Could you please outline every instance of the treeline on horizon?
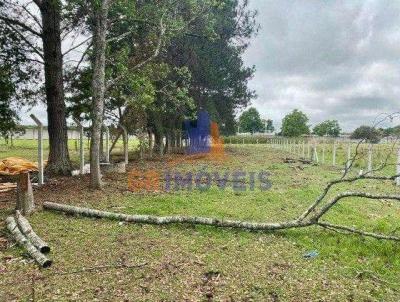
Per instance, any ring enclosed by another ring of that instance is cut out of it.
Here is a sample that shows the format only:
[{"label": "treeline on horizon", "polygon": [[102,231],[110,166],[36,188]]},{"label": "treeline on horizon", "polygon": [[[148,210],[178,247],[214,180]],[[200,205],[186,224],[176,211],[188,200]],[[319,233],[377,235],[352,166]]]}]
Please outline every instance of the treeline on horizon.
[{"label": "treeline on horizon", "polygon": [[[278,136],[291,137],[298,137],[311,134],[323,137],[337,137],[342,134],[342,130],[337,120],[326,120],[312,127],[308,124],[309,120],[308,115],[297,109],[294,110],[286,115],[282,120],[282,125],[280,131],[274,133]],[[238,132],[246,132],[251,134],[267,132],[268,133],[272,133],[276,130],[271,119],[262,119],[257,109],[252,107],[241,113],[238,122]],[[385,128],[373,126],[362,125],[358,127],[351,133],[350,138],[355,139],[364,139],[370,142],[375,143],[379,142],[382,138],[393,136],[400,136],[400,125],[398,126]],[[386,117],[388,118],[393,117],[393,114]]]}]

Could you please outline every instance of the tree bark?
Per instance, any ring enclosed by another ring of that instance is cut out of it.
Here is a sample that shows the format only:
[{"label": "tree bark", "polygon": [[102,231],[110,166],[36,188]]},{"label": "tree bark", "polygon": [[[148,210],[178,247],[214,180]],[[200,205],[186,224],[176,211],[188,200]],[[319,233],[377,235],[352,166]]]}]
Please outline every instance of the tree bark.
[{"label": "tree bark", "polygon": [[246,222],[242,221],[218,219],[214,218],[190,216],[167,216],[163,217],[150,215],[130,215],[126,214],[109,212],[74,206],[49,202],[45,202],[42,206],[46,209],[70,214],[86,216],[86,217],[105,218],[130,222],[138,223],[162,225],[178,223],[186,223],[222,227],[241,228],[251,230],[276,230],[294,228],[304,227],[312,225],[313,223],[308,221],[300,222],[296,220],[278,223]]},{"label": "tree bark", "polygon": [[163,156],[164,150],[163,134],[160,130],[159,132],[156,128],[156,131],[154,133],[155,136],[154,151],[159,153],[160,156]]},{"label": "tree bark", "polygon": [[16,213],[16,218],[17,224],[22,233],[41,253],[48,253],[50,252],[50,248],[48,244],[41,239],[33,230],[27,219],[17,210]]},{"label": "tree bark", "polygon": [[42,35],[45,78],[45,87],[47,106],[48,127],[49,139],[49,154],[46,172],[50,174],[66,175],[70,175],[72,168],[69,156],[66,117],[66,108],[64,100],[63,71],[61,44],[61,31],[60,27],[61,11],[61,2],[57,0],[44,0],[39,3],[39,8],[41,13],[43,30]]},{"label": "tree bark", "polygon": [[28,253],[41,267],[46,268],[51,266],[52,262],[52,261],[47,258],[47,257],[37,250],[34,246],[20,231],[14,218],[14,217],[9,216],[6,220],[7,228],[16,242],[26,249]]},{"label": "tree bark", "polygon": [[149,144],[149,157],[152,158],[153,156],[153,134],[151,130],[148,130]]},{"label": "tree bark", "polygon": [[93,66],[92,93],[93,98],[92,107],[92,130],[90,156],[90,167],[91,171],[90,176],[90,186],[95,189],[100,189],[102,185],[100,166],[100,148],[101,130],[103,121],[105,86],[105,61],[106,43],[107,19],[109,4],[109,0],[102,0],[98,6],[93,2],[92,7],[94,16],[93,43],[93,57],[94,55]]}]

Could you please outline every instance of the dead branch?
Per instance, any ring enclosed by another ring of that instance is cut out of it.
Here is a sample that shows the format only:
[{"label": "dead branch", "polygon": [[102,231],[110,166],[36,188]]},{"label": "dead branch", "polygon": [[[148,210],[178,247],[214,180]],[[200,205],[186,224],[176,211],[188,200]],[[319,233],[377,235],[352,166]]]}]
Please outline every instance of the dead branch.
[{"label": "dead branch", "polygon": [[328,182],[320,196],[316,199],[302,215],[300,215],[299,219],[302,220],[306,218],[324,199],[327,195],[332,187],[338,184],[343,183],[350,183],[362,180],[371,180],[392,181],[396,179],[396,178],[400,176],[400,174],[395,175],[391,176],[377,176],[367,175],[367,172],[356,177],[346,178],[342,178],[334,180],[330,182]]},{"label": "dead branch", "polygon": [[357,234],[364,236],[375,238],[375,239],[386,240],[400,241],[400,237],[393,236],[389,236],[358,230],[357,229],[345,226],[337,225],[324,222],[319,222],[316,224],[327,229],[344,231],[348,233],[352,233]]},{"label": "dead branch", "polygon": [[[71,47],[71,48],[65,51],[62,55],[63,57],[67,55],[69,53],[73,51],[83,45],[89,42],[92,38],[93,37],[89,37],[85,39],[76,45]],[[91,43],[88,44],[91,45]],[[84,54],[86,52],[85,50]]]},{"label": "dead branch", "polygon": [[15,27],[11,24],[8,24],[8,26],[16,32],[26,44],[30,47],[33,52],[37,54],[40,58],[44,60],[44,57],[42,53],[43,52],[40,48],[33,45],[33,43],[32,43]]},{"label": "dead branch", "polygon": [[33,35],[34,35],[40,38],[42,35],[43,34],[35,30],[29,26],[24,23],[14,19],[10,18],[9,17],[0,15],[0,20],[4,21],[7,25],[11,25],[9,24],[15,25],[24,30],[25,31],[27,31]]},{"label": "dead branch", "polygon": [[338,202],[342,199],[350,197],[358,197],[370,199],[386,199],[400,201],[400,196],[398,195],[391,195],[373,194],[361,192],[344,192],[339,194],[335,197],[317,212],[311,219],[317,221],[325,214]]},{"label": "dead branch", "polygon": [[305,222],[291,221],[279,223],[269,223],[249,222],[211,218],[192,216],[166,216],[162,217],[150,215],[130,215],[126,214],[109,212],[74,206],[49,202],[45,202],[43,205],[43,209],[70,214],[96,218],[104,218],[121,221],[138,223],[162,225],[180,223],[184,223],[214,226],[220,227],[239,228],[250,230],[276,230],[294,228],[305,227],[311,225],[311,222]]},{"label": "dead branch", "polygon": [[226,220],[214,218],[200,217],[194,216],[190,217],[186,216],[167,216],[163,217],[148,215],[130,215],[103,211],[49,202],[43,204],[44,209],[76,215],[98,218],[104,218],[129,222],[151,224],[161,225],[179,223],[184,223],[204,225],[220,227],[238,228],[250,230],[262,230],[270,231],[306,227],[314,225],[329,229],[336,229],[374,238],[389,240],[400,241],[400,238],[395,236],[389,236],[375,233],[367,232],[344,226],[336,225],[325,222],[320,222],[319,219],[325,214],[341,199],[349,197],[359,197],[371,199],[388,199],[400,201],[400,196],[392,195],[377,195],[360,192],[345,192],[338,195],[322,208],[312,217],[305,221],[300,217],[294,220],[285,222],[273,223],[248,222],[244,221]]}]

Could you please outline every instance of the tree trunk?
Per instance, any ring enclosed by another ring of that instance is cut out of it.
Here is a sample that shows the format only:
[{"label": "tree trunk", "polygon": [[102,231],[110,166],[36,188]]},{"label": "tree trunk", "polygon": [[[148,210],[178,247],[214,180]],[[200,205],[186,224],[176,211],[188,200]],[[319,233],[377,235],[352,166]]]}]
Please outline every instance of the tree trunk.
[{"label": "tree trunk", "polygon": [[104,151],[104,132],[102,127],[100,134],[101,132],[100,137],[100,161],[102,162],[106,162],[106,155]]},{"label": "tree trunk", "polygon": [[61,11],[61,2],[56,0],[45,0],[41,2],[39,7],[41,12],[43,32],[42,36],[44,57],[45,85],[47,108],[49,143],[49,154],[46,172],[51,174],[66,175],[70,175],[72,169],[68,149],[68,142],[66,118],[66,108],[64,100],[63,75],[63,71],[61,47],[61,31],[60,27]]},{"label": "tree trunk", "polygon": [[93,100],[92,107],[92,131],[90,157],[90,167],[91,171],[90,176],[90,184],[92,188],[100,189],[102,185],[100,166],[100,144],[101,130],[103,121],[105,86],[105,61],[106,43],[107,21],[109,2],[108,0],[102,0],[98,8],[94,3],[92,7],[94,15],[93,42],[93,68],[92,91]]},{"label": "tree trunk", "polygon": [[162,143],[163,145],[162,138],[162,134],[156,129],[154,133],[155,139],[154,145],[154,149],[152,149],[156,152],[160,152],[161,149],[162,151]]},{"label": "tree trunk", "polygon": [[165,143],[165,152],[166,154],[170,154],[171,152],[171,134],[169,129],[168,128],[167,133],[165,137],[166,142]]}]

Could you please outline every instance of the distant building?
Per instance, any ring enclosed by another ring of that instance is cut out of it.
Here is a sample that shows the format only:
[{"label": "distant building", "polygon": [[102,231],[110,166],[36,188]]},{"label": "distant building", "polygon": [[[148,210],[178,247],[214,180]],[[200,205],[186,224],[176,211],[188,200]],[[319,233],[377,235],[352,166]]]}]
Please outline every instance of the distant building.
[{"label": "distant building", "polygon": [[[38,137],[38,131],[37,126],[33,126],[27,125],[29,126],[22,126],[22,127],[25,131],[25,133],[19,133],[14,136],[14,139],[37,139]],[[67,132],[68,138],[69,139],[79,139],[79,133],[78,129],[73,127],[69,127]],[[44,125],[43,130],[43,139],[48,139],[48,127]]]}]

